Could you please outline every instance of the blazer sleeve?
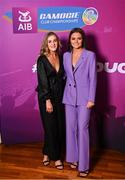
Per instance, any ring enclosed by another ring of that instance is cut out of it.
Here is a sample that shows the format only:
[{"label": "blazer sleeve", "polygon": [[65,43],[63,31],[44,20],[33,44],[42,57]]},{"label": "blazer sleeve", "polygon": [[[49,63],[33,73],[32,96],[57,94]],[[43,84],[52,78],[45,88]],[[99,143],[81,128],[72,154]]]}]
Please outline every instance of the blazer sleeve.
[{"label": "blazer sleeve", "polygon": [[38,92],[40,97],[44,100],[51,99],[50,90],[48,81],[47,74],[45,69],[45,65],[44,65],[42,57],[39,57],[37,61],[37,70],[38,84]]},{"label": "blazer sleeve", "polygon": [[96,58],[95,53],[92,53],[90,58],[89,73],[89,80],[90,84],[89,93],[89,101],[90,101],[94,102],[95,100],[96,89],[97,79],[97,73],[96,62]]}]

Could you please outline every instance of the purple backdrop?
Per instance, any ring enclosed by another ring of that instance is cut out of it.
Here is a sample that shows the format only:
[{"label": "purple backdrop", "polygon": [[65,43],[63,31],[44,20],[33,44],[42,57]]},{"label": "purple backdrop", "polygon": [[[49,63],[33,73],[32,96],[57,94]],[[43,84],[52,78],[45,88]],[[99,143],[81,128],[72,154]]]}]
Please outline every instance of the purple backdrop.
[{"label": "purple backdrop", "polygon": [[[0,69],[0,129],[2,137],[2,142],[6,144],[37,142],[43,140],[43,131],[39,114],[37,100],[37,96],[35,90],[37,83],[36,73],[33,73],[32,68],[36,62],[44,32],[38,32],[17,34],[13,33],[13,27],[12,18],[7,18],[7,12],[12,12],[12,8],[17,7],[33,9],[48,7],[65,6],[73,7],[72,6],[88,8],[89,7],[97,8],[99,16],[97,21],[94,25],[83,26],[87,36],[86,45],[87,48],[96,52],[97,56],[98,78],[97,92],[95,109],[93,110],[93,114],[90,125],[91,140],[92,144],[114,149],[125,151],[125,145],[124,141],[125,133],[125,98],[124,94],[125,90],[125,62],[124,39],[125,26],[123,18],[125,15],[125,0],[118,0],[120,1],[113,0],[107,1],[103,0],[97,1],[99,0],[75,0],[73,1],[69,0],[64,3],[64,0],[56,1],[52,0],[40,1],[31,1],[26,0],[18,1],[10,0],[4,0],[0,5],[0,61],[1,62]],[[68,36],[68,32],[57,32],[63,43],[65,45]]]}]

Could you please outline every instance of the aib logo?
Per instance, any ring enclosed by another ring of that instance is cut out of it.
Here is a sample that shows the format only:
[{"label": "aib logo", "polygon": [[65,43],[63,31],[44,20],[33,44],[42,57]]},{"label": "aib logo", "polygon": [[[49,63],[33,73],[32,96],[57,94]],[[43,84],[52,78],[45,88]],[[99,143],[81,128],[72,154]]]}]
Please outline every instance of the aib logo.
[{"label": "aib logo", "polygon": [[25,8],[13,8],[12,13],[13,11],[13,32],[16,33],[33,33],[37,31],[36,20],[36,14],[34,10],[33,9]]}]

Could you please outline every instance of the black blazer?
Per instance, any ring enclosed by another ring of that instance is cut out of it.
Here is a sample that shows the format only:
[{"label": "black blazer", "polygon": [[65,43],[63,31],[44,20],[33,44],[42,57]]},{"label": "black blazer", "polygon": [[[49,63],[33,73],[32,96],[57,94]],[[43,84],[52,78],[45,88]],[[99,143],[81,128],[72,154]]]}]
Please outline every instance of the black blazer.
[{"label": "black blazer", "polygon": [[62,100],[63,93],[65,81],[63,77],[64,77],[64,71],[62,59],[61,57],[59,58],[60,64],[59,70],[58,73],[49,61],[45,55],[41,55],[43,56],[39,56],[37,62],[37,69],[38,85],[37,89],[38,93],[38,97],[42,100],[44,101],[48,99],[55,100]]}]

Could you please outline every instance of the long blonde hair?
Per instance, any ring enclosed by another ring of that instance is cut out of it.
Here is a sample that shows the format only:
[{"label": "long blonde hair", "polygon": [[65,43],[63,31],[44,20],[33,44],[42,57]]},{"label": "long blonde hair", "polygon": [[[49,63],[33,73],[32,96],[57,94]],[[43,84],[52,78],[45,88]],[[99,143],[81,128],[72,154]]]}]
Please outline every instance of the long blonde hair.
[{"label": "long blonde hair", "polygon": [[47,56],[50,52],[48,46],[48,38],[53,35],[56,37],[58,45],[56,53],[57,52],[59,55],[61,47],[61,43],[59,39],[59,38],[56,33],[52,32],[48,32],[45,36],[42,42],[42,44],[40,50],[40,55],[46,55]]}]

